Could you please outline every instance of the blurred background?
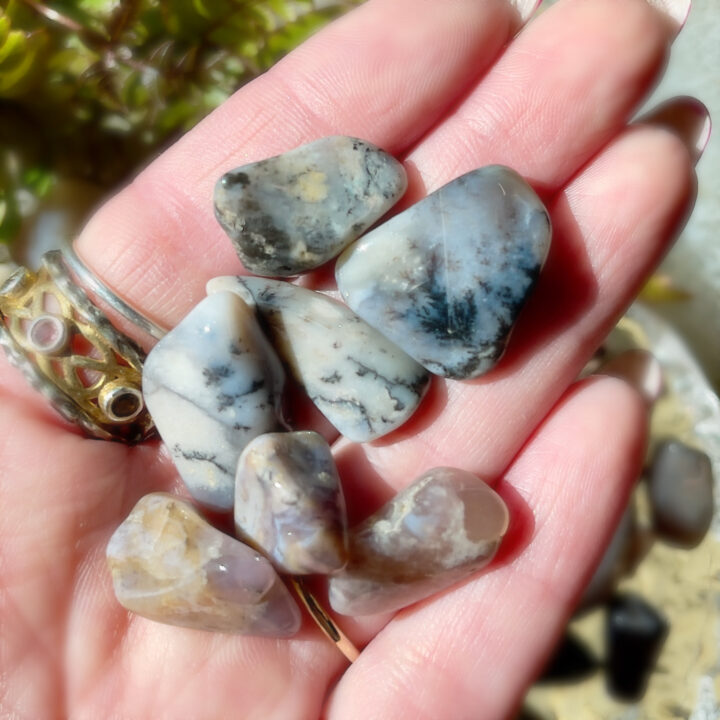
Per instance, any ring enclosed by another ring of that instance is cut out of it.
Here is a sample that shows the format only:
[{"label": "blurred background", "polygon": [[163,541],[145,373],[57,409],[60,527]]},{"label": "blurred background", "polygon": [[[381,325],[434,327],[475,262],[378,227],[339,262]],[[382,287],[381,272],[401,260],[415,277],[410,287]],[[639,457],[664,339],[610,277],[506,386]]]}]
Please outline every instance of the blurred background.
[{"label": "blurred background", "polygon": [[[720,143],[712,137],[698,168],[699,192],[698,204],[678,244],[587,369],[626,376],[643,390],[652,408],[652,439],[645,475],[574,620],[540,683],[531,690],[521,717],[554,720],[593,718],[607,720],[684,718],[699,720],[720,719],[720,521],[712,503],[720,473],[720,314],[720,253],[716,237],[720,221]],[[4,0],[0,4],[0,265],[10,258],[35,267],[43,252],[74,236],[93,208],[169,143],[322,25],[349,9],[356,0]],[[673,48],[668,72],[646,107],[675,95],[695,95],[709,107],[711,115],[720,119],[720,3],[716,0],[696,0],[688,22]]]},{"label": "blurred background", "polygon": [[10,246],[13,257],[32,262],[60,237],[73,237],[91,209],[114,188],[122,184],[163,147],[200,120],[239,87],[254,78],[319,27],[351,6],[351,0],[53,0],[2,0],[0,14],[0,242]]}]

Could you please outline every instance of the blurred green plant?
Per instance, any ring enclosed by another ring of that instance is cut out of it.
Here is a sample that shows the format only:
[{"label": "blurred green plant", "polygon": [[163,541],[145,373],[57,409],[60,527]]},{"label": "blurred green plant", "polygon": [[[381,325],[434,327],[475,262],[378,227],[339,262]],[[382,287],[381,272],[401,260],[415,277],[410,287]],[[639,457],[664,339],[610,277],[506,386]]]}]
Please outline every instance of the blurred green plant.
[{"label": "blurred green plant", "polygon": [[13,242],[21,232],[23,220],[31,216],[59,178],[75,178],[108,188],[117,184],[174,136],[188,129],[245,83],[261,73],[315,30],[359,0],[53,0],[7,0],[0,9],[0,242]]}]

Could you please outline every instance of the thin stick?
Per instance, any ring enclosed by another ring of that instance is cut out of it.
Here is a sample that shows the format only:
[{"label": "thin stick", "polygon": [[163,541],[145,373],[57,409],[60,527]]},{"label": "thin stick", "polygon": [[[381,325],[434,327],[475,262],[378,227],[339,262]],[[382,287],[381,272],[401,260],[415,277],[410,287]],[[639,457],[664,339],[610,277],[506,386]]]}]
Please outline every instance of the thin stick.
[{"label": "thin stick", "polygon": [[61,25],[68,29],[78,32],[86,32],[88,29],[76,21],[52,8],[48,7],[42,3],[35,0],[21,0],[28,6],[51,21]]},{"label": "thin stick", "polygon": [[340,630],[325,610],[319,604],[315,598],[304,585],[301,580],[295,578],[291,578],[291,582],[301,600],[317,624],[323,632],[336,646],[348,660],[352,663],[359,657],[359,651]]}]

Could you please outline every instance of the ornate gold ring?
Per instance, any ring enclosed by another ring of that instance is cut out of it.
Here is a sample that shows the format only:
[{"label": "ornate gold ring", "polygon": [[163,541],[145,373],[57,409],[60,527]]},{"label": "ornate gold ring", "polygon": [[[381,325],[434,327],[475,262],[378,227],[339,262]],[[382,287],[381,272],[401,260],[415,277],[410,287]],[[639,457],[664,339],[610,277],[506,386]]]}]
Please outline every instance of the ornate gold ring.
[{"label": "ornate gold ring", "polygon": [[90,437],[136,444],[154,434],[154,424],[145,406],[141,390],[141,373],[145,354],[137,344],[114,328],[108,319],[89,299],[85,292],[72,279],[68,267],[59,251],[51,251],[44,255],[40,269],[34,273],[21,266],[0,288],[0,341],[12,362],[22,371],[33,386],[48,398],[62,416],[81,427]]}]

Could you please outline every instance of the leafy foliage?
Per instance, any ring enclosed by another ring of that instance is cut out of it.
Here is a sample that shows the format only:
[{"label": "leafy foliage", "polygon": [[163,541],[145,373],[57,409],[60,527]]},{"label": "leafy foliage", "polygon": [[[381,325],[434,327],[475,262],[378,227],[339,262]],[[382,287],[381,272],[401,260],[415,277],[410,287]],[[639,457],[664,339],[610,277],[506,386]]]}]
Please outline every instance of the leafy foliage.
[{"label": "leafy foliage", "polygon": [[191,127],[244,83],[258,75],[324,23],[358,0],[49,0],[9,0],[0,12],[0,241],[12,241],[20,231],[22,218],[32,213],[39,197],[48,192],[58,178],[73,177],[111,188],[173,136]]}]

